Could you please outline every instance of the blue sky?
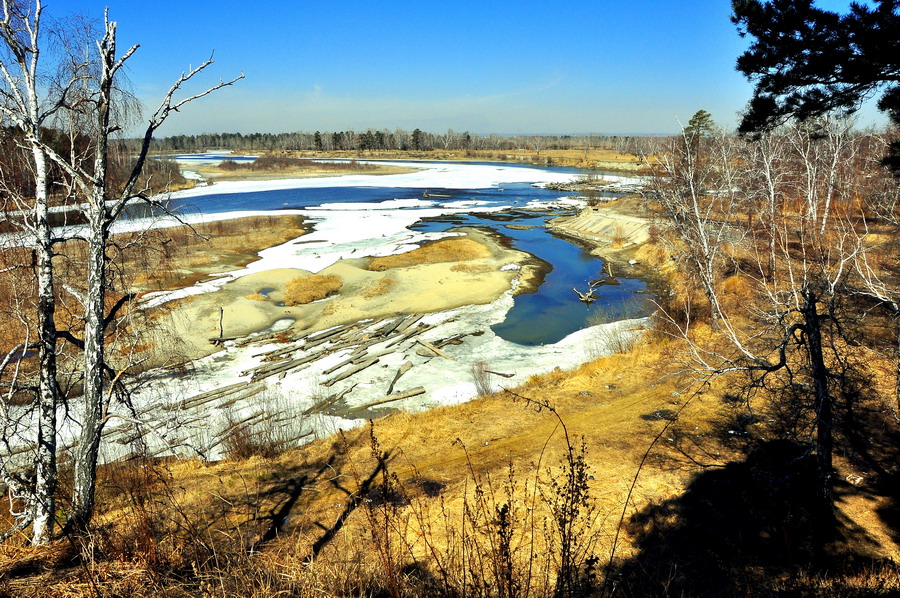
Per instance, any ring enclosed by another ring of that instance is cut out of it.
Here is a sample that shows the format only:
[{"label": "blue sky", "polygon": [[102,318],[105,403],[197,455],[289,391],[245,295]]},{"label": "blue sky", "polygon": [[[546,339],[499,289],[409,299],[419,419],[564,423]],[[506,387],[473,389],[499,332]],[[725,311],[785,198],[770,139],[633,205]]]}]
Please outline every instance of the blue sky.
[{"label": "blue sky", "polygon": [[[540,2],[531,0],[359,1],[219,1],[45,0],[45,13],[59,19],[76,13],[101,19],[105,5],[118,25],[120,50],[138,42],[142,46],[130,61],[129,75],[135,92],[148,107],[155,107],[171,83],[183,70],[206,59],[214,49],[216,62],[201,83],[204,87],[244,72],[246,79],[173,115],[159,135],[221,131],[266,132],[396,128],[506,134],[593,133],[619,134],[672,132],[700,108],[710,111],[718,123],[733,128],[752,88],[734,69],[735,59],[746,46],[729,20],[729,0],[667,1],[660,0]],[[863,110],[860,125],[884,122],[873,109]],[[850,2],[831,0],[819,2],[819,6],[843,11]]]}]

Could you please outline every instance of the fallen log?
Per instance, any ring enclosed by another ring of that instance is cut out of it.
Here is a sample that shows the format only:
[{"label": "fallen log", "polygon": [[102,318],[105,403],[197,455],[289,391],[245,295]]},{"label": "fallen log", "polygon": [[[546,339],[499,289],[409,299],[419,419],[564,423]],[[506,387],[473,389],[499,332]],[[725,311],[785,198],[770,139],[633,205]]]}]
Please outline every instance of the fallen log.
[{"label": "fallen log", "polygon": [[386,347],[390,347],[398,345],[415,336],[430,329],[432,326],[428,324],[419,324],[418,326],[408,331],[404,334],[386,345]]},{"label": "fallen log", "polygon": [[424,314],[411,314],[405,318],[404,322],[399,325],[395,331],[395,332],[399,333],[403,333],[412,326],[418,323],[424,316]]},{"label": "fallen log", "polygon": [[323,375],[330,375],[343,367],[352,364],[355,358],[351,353],[351,356],[335,365],[323,371]]},{"label": "fallen log", "polygon": [[208,399],[213,400],[221,396],[226,396],[232,392],[236,392],[247,386],[248,382],[242,381],[223,387],[218,388],[189,397],[178,402],[166,405],[162,405],[162,408],[169,411],[178,409],[179,410],[190,408],[204,404]]},{"label": "fallen log", "polygon": [[376,336],[380,336],[384,338],[390,337],[407,319],[404,315],[396,318],[390,322],[386,325],[377,330],[375,333]]},{"label": "fallen log", "polygon": [[318,342],[349,330],[358,326],[362,322],[354,322],[352,323],[346,324],[333,327],[333,328],[308,335],[306,340],[311,343]]},{"label": "fallen log", "polygon": [[355,374],[360,372],[378,362],[379,358],[374,358],[360,364],[355,367],[350,369],[334,378],[330,380],[323,382],[322,385],[328,387]]},{"label": "fallen log", "polygon": [[251,357],[263,357],[264,360],[268,361],[282,356],[295,351],[300,350],[303,346],[302,344],[303,338],[290,342],[289,347],[280,347],[260,353],[255,354],[251,354]]},{"label": "fallen log", "polygon": [[399,378],[407,372],[413,367],[412,363],[406,360],[400,367],[391,382],[389,386],[386,394],[390,396],[393,391],[394,387]]},{"label": "fallen log", "polygon": [[323,357],[323,354],[317,353],[302,358],[270,364],[253,369],[243,373],[242,375],[251,374],[251,381],[254,381],[283,373],[314,361]]},{"label": "fallen log", "polygon": [[395,393],[381,399],[363,404],[344,411],[341,415],[348,415],[366,410],[380,405],[420,395],[425,393],[424,387],[417,387],[408,391]]},{"label": "fallen log", "polygon": [[449,356],[445,353],[436,347],[432,344],[424,340],[420,337],[416,337],[415,340],[427,349],[432,352],[436,355],[451,361],[455,361],[455,359]]},{"label": "fallen log", "polygon": [[317,412],[321,413],[328,407],[340,401],[356,387],[356,384],[353,385],[337,394],[331,395],[315,403],[303,412],[304,415],[308,415]]}]

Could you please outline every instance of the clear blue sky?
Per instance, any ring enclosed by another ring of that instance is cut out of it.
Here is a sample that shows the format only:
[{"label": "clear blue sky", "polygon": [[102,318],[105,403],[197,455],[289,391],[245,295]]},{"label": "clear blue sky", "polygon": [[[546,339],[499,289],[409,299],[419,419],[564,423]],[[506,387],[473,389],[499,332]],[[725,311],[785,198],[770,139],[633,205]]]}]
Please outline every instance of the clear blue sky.
[{"label": "clear blue sky", "polygon": [[[611,134],[672,132],[698,109],[707,109],[719,123],[733,128],[752,88],[734,69],[735,59],[746,46],[729,19],[729,0],[665,1],[661,0],[552,2],[528,0],[311,1],[163,0],[45,0],[45,14],[61,19],[76,13],[101,19],[105,5],[119,25],[119,46],[142,45],[130,62],[129,75],[137,95],[149,107],[155,107],[173,80],[185,69],[206,59],[214,49],[216,61],[203,81],[204,86],[244,73],[246,79],[173,115],[160,134],[215,132],[266,132],[395,128],[521,134],[596,132]],[[824,0],[818,5],[843,12],[850,1]],[[883,122],[874,110],[864,110],[860,125]]]}]

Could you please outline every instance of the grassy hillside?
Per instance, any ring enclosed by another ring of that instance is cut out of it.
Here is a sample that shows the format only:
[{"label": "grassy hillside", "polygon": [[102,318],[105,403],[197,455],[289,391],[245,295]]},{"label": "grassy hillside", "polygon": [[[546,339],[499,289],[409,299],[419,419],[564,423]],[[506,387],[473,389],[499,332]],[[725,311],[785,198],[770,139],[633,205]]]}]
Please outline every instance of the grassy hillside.
[{"label": "grassy hillside", "polygon": [[[231,458],[221,462],[140,459],[104,466],[98,486],[100,509],[89,537],[60,541],[46,550],[7,543],[0,558],[0,587],[12,595],[233,596],[310,595],[667,595],[667,587],[678,587],[689,595],[708,595],[728,582],[737,594],[775,595],[801,587],[816,593],[883,595],[900,590],[893,560],[899,555],[892,520],[897,505],[884,482],[860,473],[865,467],[849,451],[837,459],[839,521],[826,556],[813,546],[818,537],[802,495],[809,480],[807,460],[790,440],[774,440],[779,424],[773,396],[755,399],[756,423],[746,419],[746,407],[733,393],[745,382],[737,375],[701,380],[684,363],[687,346],[667,333],[669,324],[660,318],[635,349],[589,362],[573,370],[533,377],[527,384],[460,405],[411,414],[401,412],[299,448],[284,448],[276,438],[249,437],[237,426],[225,441]],[[890,426],[878,430],[879,448],[868,457],[887,472],[893,465],[896,430]],[[642,246],[641,257],[665,253],[662,245]],[[798,452],[787,471],[780,455]],[[671,269],[673,288],[686,288]]]},{"label": "grassy hillside", "polygon": [[[659,178],[652,200],[634,198],[594,209],[613,221],[619,212],[654,220],[642,245],[600,245],[597,251],[620,260],[637,259],[658,277],[658,310],[637,346],[616,342],[621,352],[599,357],[570,371],[559,370],[463,404],[414,414],[399,412],[297,448],[274,435],[251,435],[236,423],[223,440],[229,458],[220,462],[138,458],[102,467],[98,484],[98,512],[88,535],[62,539],[47,548],[28,548],[25,536],[7,542],[0,553],[0,592],[18,596],[796,596],[891,596],[900,594],[900,486],[897,466],[900,436],[894,392],[896,323],[858,284],[866,269],[849,265],[861,254],[887,290],[896,278],[895,226],[885,214],[855,215],[868,207],[863,198],[884,198],[895,187],[868,188],[874,179],[845,179],[853,193],[830,207],[807,209],[798,191],[802,162],[787,160],[778,209],[765,212],[764,196],[750,194],[738,209],[724,209],[736,186],[721,174],[737,164],[756,174],[750,155],[734,155],[709,178],[724,189],[697,199],[713,215],[698,230],[724,230],[708,294],[696,267],[698,242],[674,225],[672,201],[683,200],[692,178],[677,169]],[[844,278],[830,301],[812,300],[815,321],[829,327],[823,359],[833,394],[833,510],[823,511],[815,498],[821,486],[813,393],[806,356],[810,323],[788,309],[781,314],[790,335],[780,363],[777,348],[764,355],[785,367],[762,379],[743,361],[733,338],[743,339],[749,354],[776,338],[765,302],[786,296],[786,285],[851,245],[847,239],[863,239],[836,263],[857,278]],[[196,248],[177,250],[179,236],[172,234],[170,273],[207,255]],[[473,381],[503,379],[485,362],[471,371]],[[420,252],[418,259],[442,259],[440,242]],[[805,219],[823,216],[821,226],[807,227]],[[759,259],[769,247],[782,251],[770,259]],[[401,265],[385,260],[374,271]],[[147,284],[171,286],[167,277]],[[716,318],[708,295],[716,295]]]}]

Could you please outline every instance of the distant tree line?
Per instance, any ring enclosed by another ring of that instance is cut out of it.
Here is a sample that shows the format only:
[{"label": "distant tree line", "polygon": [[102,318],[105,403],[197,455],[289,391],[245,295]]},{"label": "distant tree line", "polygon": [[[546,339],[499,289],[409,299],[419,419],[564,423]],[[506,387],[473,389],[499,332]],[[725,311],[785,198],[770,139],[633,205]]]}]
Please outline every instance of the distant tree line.
[{"label": "distant tree line", "polygon": [[[0,126],[0,170],[3,180],[3,186],[0,190],[0,203],[11,193],[32,198],[35,194],[35,183],[32,167],[28,161],[29,149],[24,134],[15,126]],[[130,142],[109,142],[109,163],[106,176],[110,189],[117,191],[122,189],[126,183],[131,170],[131,157],[140,147]],[[177,165],[170,160],[150,160],[144,167],[139,180],[141,187],[148,185],[156,192],[172,186],[179,186],[186,183]],[[50,127],[41,129],[41,142],[62,156],[70,152],[84,152],[90,145],[90,137],[77,132],[73,133]],[[52,205],[63,204],[72,191],[72,185],[62,167],[53,161],[47,164],[47,181]],[[82,167],[89,173],[93,172],[93,163],[87,163]]]},{"label": "distant tree line", "polygon": [[[379,151],[484,150],[512,151],[517,150],[540,152],[547,150],[573,150],[606,149],[621,153],[641,154],[654,152],[660,143],[660,137],[646,136],[578,135],[528,135],[506,136],[494,134],[483,136],[467,131],[459,132],[449,129],[444,133],[430,133],[417,128],[412,131],[400,129],[325,131],[281,133],[206,133],[195,135],[176,135],[153,140],[151,146],[152,151],[192,152],[212,149],[266,151]],[[135,151],[139,146],[139,140],[125,140],[126,145]]]}]

